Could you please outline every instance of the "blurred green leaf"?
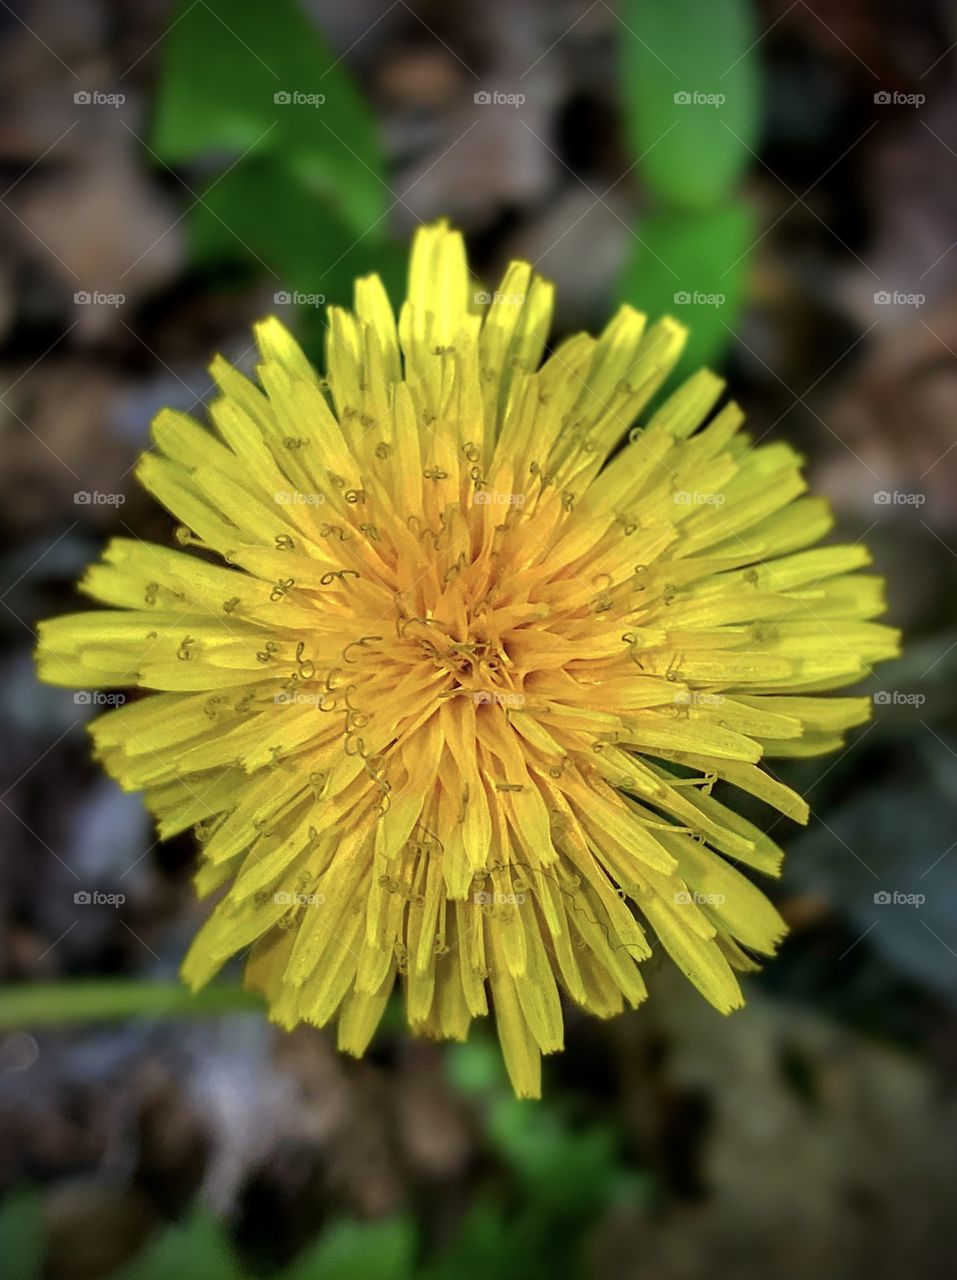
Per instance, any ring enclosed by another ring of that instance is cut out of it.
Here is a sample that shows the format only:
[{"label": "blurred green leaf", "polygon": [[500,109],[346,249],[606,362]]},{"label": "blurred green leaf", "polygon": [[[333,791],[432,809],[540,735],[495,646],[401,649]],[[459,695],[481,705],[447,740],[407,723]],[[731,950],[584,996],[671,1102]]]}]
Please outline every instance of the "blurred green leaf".
[{"label": "blurred green leaf", "polygon": [[732,336],[743,303],[748,265],[747,256],[755,235],[755,219],[749,208],[743,204],[734,204],[698,212],[662,212],[643,219],[638,230],[640,240],[620,282],[620,301],[627,301],[656,320],[661,314],[670,314],[690,328],[688,341],[679,366],[679,376],[718,359]]},{"label": "blurred green leaf", "polygon": [[0,1208],[0,1257],[3,1261],[3,1280],[37,1280],[41,1268],[44,1235],[40,1197],[33,1191],[21,1191],[8,1195]]},{"label": "blurred green leaf", "polygon": [[76,980],[57,984],[30,983],[0,988],[0,1029],[129,1017],[140,1015],[192,1016],[235,1011],[263,1011],[262,999],[234,984],[215,984],[194,995],[180,982],[140,982],[120,980]]},{"label": "blurred green leaf", "polygon": [[325,304],[351,305],[355,277],[375,271],[382,275],[391,296],[399,295],[405,280],[406,252],[373,234],[358,238],[341,216],[285,168],[276,157],[267,156],[248,161],[213,183],[191,215],[190,238],[193,257],[202,264],[250,259],[274,275],[277,293],[296,291],[314,300],[310,306],[324,314]]},{"label": "blurred green leaf", "polygon": [[759,97],[757,60],[751,50],[758,37],[751,0],[715,0],[703,7],[698,0],[625,0],[619,11],[620,65],[627,135],[645,181],[662,200],[688,207],[703,207],[727,197],[748,164],[758,135]]},{"label": "blurred green leaf", "polygon": [[357,234],[365,233],[388,208],[388,190],[380,178],[384,168],[371,111],[296,0],[272,0],[267,10],[258,0],[180,0],[164,48],[152,144],[164,161],[179,163],[212,153],[228,157],[267,153],[278,156],[286,170],[311,191],[322,195]]},{"label": "blurred green leaf", "polygon": [[579,1260],[579,1241],[574,1230],[570,1234],[565,1223],[552,1219],[534,1202],[527,1203],[516,1213],[507,1213],[498,1205],[483,1200],[471,1207],[453,1241],[425,1270],[420,1280],[485,1280],[492,1275],[497,1280],[573,1280],[583,1280],[584,1273]]},{"label": "blurred green leaf", "polygon": [[507,1085],[507,1079],[500,1049],[490,1036],[484,1034],[478,1029],[473,1029],[467,1041],[460,1044],[450,1044],[446,1051],[445,1060],[446,1070],[451,1083],[458,1092],[467,1096],[480,1095]]},{"label": "blurred green leaf", "polygon": [[508,1280],[510,1273],[510,1263],[522,1265],[523,1260],[517,1259],[509,1251],[511,1243],[501,1209],[483,1200],[471,1206],[455,1237],[438,1258],[425,1268],[424,1280],[484,1280],[491,1274],[498,1280]]},{"label": "blurred green leaf", "polygon": [[491,1110],[489,1128],[493,1142],[537,1204],[573,1218],[586,1217],[596,1212],[612,1195],[618,1172],[614,1135],[608,1130],[595,1126],[576,1131],[569,1128],[557,1111],[546,1108],[532,1107],[513,1098],[502,1098]]},{"label": "blurred green leaf", "polygon": [[193,1277],[200,1277],[204,1280],[247,1280],[248,1274],[238,1261],[223,1228],[206,1212],[200,1210],[192,1213],[186,1221],[165,1231],[149,1244],[129,1263],[113,1276],[110,1280],[189,1280]]},{"label": "blurred green leaf", "polygon": [[338,1221],[323,1233],[316,1244],[304,1252],[283,1273],[283,1280],[411,1280],[413,1273],[413,1257],[416,1243],[414,1225],[409,1217],[397,1217],[392,1219],[366,1223]]}]

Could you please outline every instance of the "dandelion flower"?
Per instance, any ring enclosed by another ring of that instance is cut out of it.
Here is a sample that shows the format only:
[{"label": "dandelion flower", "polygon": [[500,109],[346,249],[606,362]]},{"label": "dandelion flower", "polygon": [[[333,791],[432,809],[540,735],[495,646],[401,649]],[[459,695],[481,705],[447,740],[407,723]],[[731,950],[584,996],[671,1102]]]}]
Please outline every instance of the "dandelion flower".
[{"label": "dandelion flower", "polygon": [[164,838],[195,826],[202,854],[196,887],[216,902],[184,961],[184,981],[197,989],[237,954],[280,1025],[336,1023],[340,1048],[361,1056],[399,979],[413,1032],[462,1041],[473,1019],[492,1012],[515,1092],[538,1096],[542,1057],[563,1045],[562,997],[604,1019],[646,998],[642,966],[659,946],[721,1012],[743,1002],[736,975],[773,952],[786,926],[744,871],[778,875],[781,849],[711,791],[720,781],[804,822],[808,805],[762,764],[767,757],[826,753],[869,713],[866,697],[823,697],[896,652],[896,632],[872,620],[883,611],[881,579],[856,572],[870,561],[861,545],[813,547],[832,524],[825,502],[806,495],[799,456],[785,443],[751,444],[714,373],[697,372],[635,426],[676,363],[686,335],[681,325],[622,308],[597,339],[581,334],[548,348],[552,286],[514,262],[494,297],[474,292],[460,235],[441,223],[418,231],[398,323],[377,276],[357,281],[354,312],[331,308],[324,377],[275,318],[256,327],[261,358],[254,383],[217,358],[210,431],[180,412],[160,412],[137,476],[179,522],[180,550],[115,538],[80,587],[104,608],[43,623],[38,664],[46,681],[91,689],[137,686],[150,692],[91,723],[97,757],[124,788],[143,791]]}]

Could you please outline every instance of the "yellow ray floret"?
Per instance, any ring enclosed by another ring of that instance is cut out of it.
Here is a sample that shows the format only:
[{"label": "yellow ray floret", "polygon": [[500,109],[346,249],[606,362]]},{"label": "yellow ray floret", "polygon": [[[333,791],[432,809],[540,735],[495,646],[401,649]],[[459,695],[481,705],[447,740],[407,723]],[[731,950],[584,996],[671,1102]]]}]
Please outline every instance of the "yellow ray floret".
[{"label": "yellow ray floret", "polygon": [[477,304],[460,235],[441,223],[416,234],[407,299],[396,319],[377,277],[357,282],[354,313],[331,309],[324,378],[274,318],[256,328],[262,360],[254,383],[217,359],[211,431],[171,410],[159,415],[139,479],[181,522],[179,542],[205,556],[118,538],[80,584],[104,608],[43,624],[37,661],[47,681],[89,688],[138,686],[150,691],[91,724],[98,757],[125,788],[143,790],[164,836],[195,826],[203,850],[197,888],[217,901],[184,962],[184,979],[197,988],[235,954],[251,950],[246,973],[280,1024],[337,1022],[340,1047],[362,1055],[399,978],[414,1032],[463,1040],[472,1019],[493,1012],[516,1093],[539,1095],[541,1055],[562,1048],[562,995],[603,1018],[645,999],[641,966],[659,945],[720,1011],[742,1003],[736,975],[775,950],[785,924],[739,867],[777,875],[782,853],[767,836],[711,794],[720,779],[802,822],[807,805],[761,765],[766,756],[827,752],[868,715],[866,698],[820,696],[857,680],[898,649],[896,632],[878,623],[883,591],[861,546],[815,546],[831,523],[825,504],[806,495],[798,456],[783,443],[751,446],[733,403],[714,412],[724,384],[708,371],[693,376],[636,427],[678,359],[686,332],[623,307],[602,334],[546,347],[553,291],[523,263],[512,264],[490,307]]}]

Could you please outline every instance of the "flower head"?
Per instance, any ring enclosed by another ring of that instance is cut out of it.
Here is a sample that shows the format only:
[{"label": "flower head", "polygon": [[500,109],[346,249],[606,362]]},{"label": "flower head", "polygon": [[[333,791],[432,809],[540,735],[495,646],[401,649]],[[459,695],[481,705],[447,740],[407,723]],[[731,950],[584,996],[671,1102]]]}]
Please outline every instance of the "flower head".
[{"label": "flower head", "polygon": [[824,697],[896,651],[896,633],[871,620],[882,611],[882,588],[861,545],[810,548],[831,526],[825,502],[805,495],[799,457],[785,443],[750,444],[734,403],[713,412],[724,384],[703,370],[671,394],[640,428],[633,425],[676,363],[686,334],[624,306],[598,339],[581,334],[548,349],[552,287],[515,262],[489,305],[471,286],[461,237],[442,224],[418,231],[399,323],[376,276],[357,282],[354,312],[331,309],[324,378],[274,318],[259,325],[258,386],[218,359],[211,431],[178,412],[161,412],[138,478],[181,521],[179,550],[116,538],[80,585],[102,608],[42,624],[38,664],[47,681],[90,688],[138,686],[152,692],[100,717],[90,726],[99,759],[124,788],[143,790],[163,837],[195,826],[203,850],[197,890],[217,898],[184,963],[185,981],[198,988],[233,955],[250,953],[245,973],[281,1025],[337,1022],[340,1048],[361,1055],[400,976],[409,1025],[420,1034],[459,1040],[491,1008],[516,1092],[538,1095],[541,1055],[563,1047],[561,995],[603,1018],[646,998],[642,964],[659,944],[720,1011],[742,1003],[735,973],[774,951],[785,924],[741,868],[777,875],[782,853],[768,837],[711,793],[719,779],[802,821],[808,806],[760,764],[765,757],[825,753],[868,714],[866,697]]}]

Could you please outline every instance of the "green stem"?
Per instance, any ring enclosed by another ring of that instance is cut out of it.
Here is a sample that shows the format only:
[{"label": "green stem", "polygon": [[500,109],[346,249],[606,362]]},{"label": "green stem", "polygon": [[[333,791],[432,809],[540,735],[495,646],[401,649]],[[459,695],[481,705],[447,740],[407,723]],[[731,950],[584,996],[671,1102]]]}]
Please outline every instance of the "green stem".
[{"label": "green stem", "polygon": [[53,1024],[128,1018],[139,1015],[154,1016],[196,1016],[241,1011],[262,1011],[264,1007],[261,999],[236,984],[219,984],[208,987],[195,995],[179,982],[152,982],[97,979],[48,984],[28,983],[16,986],[0,986],[0,1030]]}]

